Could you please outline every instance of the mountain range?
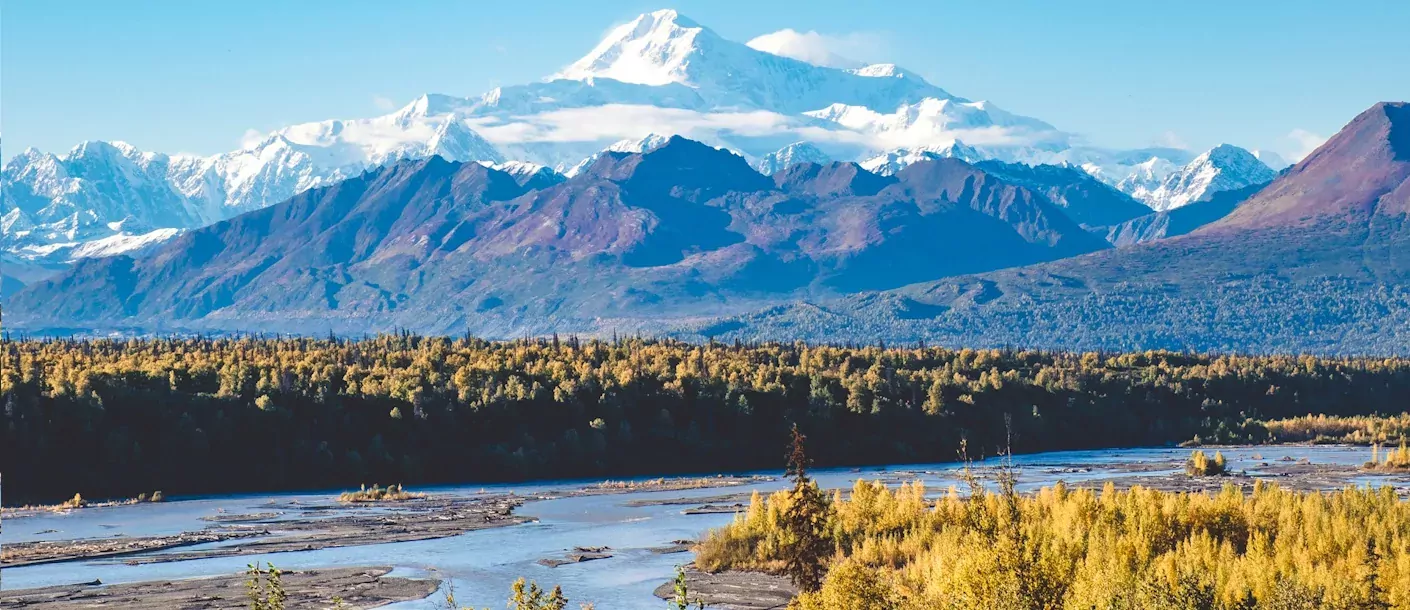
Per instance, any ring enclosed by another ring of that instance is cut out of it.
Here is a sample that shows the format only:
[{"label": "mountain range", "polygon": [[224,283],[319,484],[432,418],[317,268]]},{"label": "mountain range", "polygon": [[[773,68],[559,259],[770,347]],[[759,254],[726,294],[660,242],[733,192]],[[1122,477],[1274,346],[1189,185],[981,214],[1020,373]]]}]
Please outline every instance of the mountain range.
[{"label": "mountain range", "polygon": [[1064,210],[1130,215],[1126,210],[1102,211],[1115,191],[1072,169],[1062,175],[1099,186],[1088,190],[1054,180],[1052,189],[1001,177],[1032,170],[991,161],[982,168],[951,157],[915,163],[891,176],[876,175],[851,162],[799,163],[766,177],[737,154],[676,136],[643,152],[604,152],[570,178],[548,185],[532,185],[495,166],[433,158],[393,163],[332,185],[310,189],[288,201],[184,233],[141,257],[123,255],[83,260],[57,278],[38,281],[9,300],[6,323],[23,328],[127,329],[142,332],[217,330],[370,332],[404,328],[436,333],[469,331],[492,336],[637,328],[666,321],[719,315],[805,298],[826,298],[962,274],[1059,259],[1110,248],[1103,237],[1077,224]]},{"label": "mountain range", "polygon": [[[808,338],[865,343],[884,338],[889,341],[924,341],[971,346],[1018,345],[1037,348],[1088,349],[1184,349],[1237,352],[1406,354],[1410,330],[1410,146],[1410,104],[1380,103],[1362,113],[1316,151],[1238,204],[1209,199],[1208,204],[1230,208],[1222,217],[1185,235],[1036,265],[925,282],[890,291],[864,293],[828,301],[801,303],[697,325],[682,335],[786,339]],[[1182,208],[1165,213],[1163,222],[1176,223]]]},{"label": "mountain range", "polygon": [[1406,218],[1410,210],[1410,106],[1378,103],[1294,166],[1267,152],[1222,145],[1200,154],[1163,148],[1122,151],[1091,148],[1044,122],[952,95],[899,67],[828,59],[826,67],[779,55],[787,44],[730,42],[673,11],[656,11],[614,29],[590,53],[542,82],[493,90],[475,99],[429,94],[386,116],[295,125],[213,158],[165,155],[114,142],[85,142],[63,156],[27,150],[0,170],[0,291],[7,329],[44,333],[268,332],[361,334],[396,330],[506,337],[541,334],[635,332],[700,339],[926,342],[959,346],[1402,354],[1410,328]]},{"label": "mountain range", "polygon": [[1224,145],[1201,156],[1174,149],[1111,150],[1074,144],[1077,139],[1045,122],[954,95],[899,66],[846,61],[817,65],[782,55],[785,50],[756,40],[750,45],[732,41],[672,10],[647,13],[610,31],[591,52],[540,82],[496,88],[474,98],[428,94],[385,116],[294,125],[247,142],[238,150],[208,157],[143,152],[121,142],[84,142],[62,156],[28,149],[0,167],[0,249],[7,263],[0,288],[31,282],[64,269],[75,260],[123,252],[139,255],[183,232],[278,203],[310,189],[328,186],[399,161],[439,156],[448,161],[519,165],[550,181],[573,175],[605,150],[640,151],[643,144],[677,134],[735,152],[769,175],[799,161],[856,161],[872,172],[891,176],[915,162],[944,158],[1077,167],[1139,202],[1162,211],[1220,192],[1267,181],[1279,159]]},{"label": "mountain range", "polygon": [[1410,105],[1384,102],[1364,112],[1316,151],[1266,184],[1216,192],[1171,210],[1155,212],[1080,169],[943,157],[920,160],[886,176],[850,161],[798,162],[767,176],[734,152],[677,136],[644,138],[598,154],[569,177],[528,163],[451,162],[441,157],[398,161],[205,227],[186,231],[139,257],[123,254],[82,260],[55,277],[34,282],[6,300],[6,325],[27,331],[368,333],[398,329],[493,336],[631,331],[695,338],[915,342],[1073,349],[1165,349],[1402,353],[1410,327],[1406,217],[1410,214]]}]

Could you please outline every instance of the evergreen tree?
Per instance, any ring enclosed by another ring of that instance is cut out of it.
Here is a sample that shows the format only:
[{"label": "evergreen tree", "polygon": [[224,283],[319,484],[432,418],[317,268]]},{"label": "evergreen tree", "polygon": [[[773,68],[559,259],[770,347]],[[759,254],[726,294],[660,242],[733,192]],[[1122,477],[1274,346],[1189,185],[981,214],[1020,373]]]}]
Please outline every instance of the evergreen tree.
[{"label": "evergreen tree", "polygon": [[793,480],[790,502],[784,515],[784,528],[788,535],[787,543],[782,550],[786,573],[801,592],[812,592],[820,588],[827,561],[831,553],[831,544],[827,537],[828,502],[818,485],[807,476],[807,469],[810,463],[805,450],[805,437],[795,424],[791,431],[791,449],[788,457],[787,476]]}]

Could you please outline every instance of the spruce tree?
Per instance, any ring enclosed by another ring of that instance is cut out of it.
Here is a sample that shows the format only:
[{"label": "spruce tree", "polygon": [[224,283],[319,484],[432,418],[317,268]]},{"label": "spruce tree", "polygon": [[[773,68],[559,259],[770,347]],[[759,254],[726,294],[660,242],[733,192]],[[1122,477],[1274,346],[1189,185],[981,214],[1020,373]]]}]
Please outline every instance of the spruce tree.
[{"label": "spruce tree", "polygon": [[782,550],[786,572],[801,592],[813,592],[820,588],[827,560],[832,551],[827,531],[829,506],[825,496],[817,485],[806,475],[810,461],[805,452],[805,437],[795,424],[792,428],[791,450],[788,459],[787,476],[793,479],[794,484],[789,505],[784,515],[784,528],[787,532],[787,542]]}]

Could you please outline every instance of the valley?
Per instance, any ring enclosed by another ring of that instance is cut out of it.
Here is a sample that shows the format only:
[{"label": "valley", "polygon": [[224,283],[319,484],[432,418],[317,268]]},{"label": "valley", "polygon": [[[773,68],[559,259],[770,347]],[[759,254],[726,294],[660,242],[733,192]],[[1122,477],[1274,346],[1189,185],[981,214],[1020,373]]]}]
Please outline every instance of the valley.
[{"label": "valley", "polygon": [[166,3],[4,3],[4,135],[0,182],[0,609],[637,610],[1410,610],[1410,107],[1403,31],[1410,4],[1068,3],[695,3],[646,11],[636,3],[357,2]]}]

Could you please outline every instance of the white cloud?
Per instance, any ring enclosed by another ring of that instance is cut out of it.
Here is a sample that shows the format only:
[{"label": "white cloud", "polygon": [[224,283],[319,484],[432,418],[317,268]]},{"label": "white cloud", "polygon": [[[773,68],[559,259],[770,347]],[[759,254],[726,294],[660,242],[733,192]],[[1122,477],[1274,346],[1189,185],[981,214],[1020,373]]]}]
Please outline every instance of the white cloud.
[{"label": "white cloud", "polygon": [[877,34],[862,32],[839,35],[828,35],[813,31],[801,32],[791,29],[785,29],[759,36],[746,43],[751,48],[777,55],[791,58],[817,65],[838,68],[858,68],[867,64],[852,57],[874,59],[884,53],[885,39]]},{"label": "white cloud", "polygon": [[695,139],[701,139],[719,132],[748,136],[772,135],[789,130],[796,121],[784,115],[765,111],[740,111],[706,112],[641,105],[610,104],[601,106],[561,109],[528,116],[513,117],[512,122],[502,122],[492,118],[470,119],[478,133],[493,143],[556,142],[587,142],[641,137],[651,133],[680,135]]},{"label": "white cloud", "polygon": [[1167,130],[1155,140],[1156,146],[1180,149],[1184,150],[1189,148],[1188,144],[1177,134],[1173,131]]},{"label": "white cloud", "polygon": [[1285,138],[1293,143],[1293,148],[1287,150],[1289,158],[1298,162],[1324,143],[1328,138],[1298,127],[1288,133]]},{"label": "white cloud", "polygon": [[243,149],[250,148],[263,141],[266,137],[266,133],[260,131],[252,128],[245,130],[239,140],[239,146]]},{"label": "white cloud", "polygon": [[375,94],[372,99],[374,106],[380,110],[389,111],[396,108],[396,103],[389,98]]},{"label": "white cloud", "polygon": [[885,150],[959,140],[975,146],[1018,146],[1051,140],[1057,132],[1021,126],[992,126],[957,129],[920,129],[885,132],[868,132],[821,120],[790,116],[767,111],[721,111],[707,112],[642,105],[611,104],[602,106],[561,109],[533,115],[512,117],[506,120],[490,117],[468,118],[469,124],[483,137],[498,146],[540,143],[603,142],[640,138],[648,134],[677,135],[710,143],[733,137],[754,138],[785,137],[791,141],[805,140],[820,144],[831,143],[849,145],[871,150]]},{"label": "white cloud", "polygon": [[1249,151],[1258,159],[1275,171],[1279,171],[1291,165],[1287,160],[1275,151],[1254,149]]}]

